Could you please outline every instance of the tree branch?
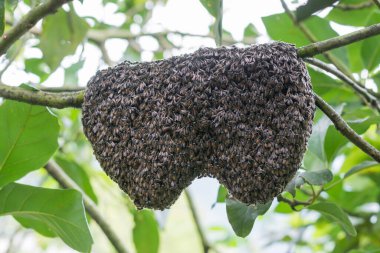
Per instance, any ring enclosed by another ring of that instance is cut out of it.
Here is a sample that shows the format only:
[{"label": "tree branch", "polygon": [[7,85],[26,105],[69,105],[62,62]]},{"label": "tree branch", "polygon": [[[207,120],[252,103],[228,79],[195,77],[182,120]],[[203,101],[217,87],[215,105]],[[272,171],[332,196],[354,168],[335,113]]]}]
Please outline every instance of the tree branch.
[{"label": "tree branch", "polygon": [[54,161],[50,161],[45,167],[46,171],[64,188],[75,189],[82,193],[84,206],[87,212],[96,222],[103,231],[118,253],[128,253],[127,249],[123,245],[121,241],[117,236],[105,219],[102,217],[95,204],[83,191]]},{"label": "tree branch", "polygon": [[314,94],[316,105],[328,116],[335,126],[337,130],[341,132],[344,136],[359,148],[378,162],[380,162],[380,151],[367,142],[354,131],[343,119],[339,114],[335,112],[333,108],[320,97],[316,94]]},{"label": "tree branch", "polygon": [[30,104],[47,106],[60,109],[67,107],[81,108],[81,105],[83,101],[84,91],[73,92],[61,93],[53,93],[41,91],[34,91],[25,89],[18,87],[14,87],[2,84],[0,84],[0,97],[8,99],[16,100],[21,102],[25,102]]},{"label": "tree branch", "polygon": [[33,8],[24,16],[22,18],[19,23],[3,34],[2,38],[0,40],[0,55],[3,55],[12,44],[30,29],[41,19],[49,14],[53,13],[64,4],[73,0],[50,0],[47,2],[39,5]]},{"label": "tree branch", "polygon": [[304,46],[298,49],[298,55],[303,58],[313,56],[324,52],[333,49],[347,45],[351,43],[365,39],[380,34],[380,24],[375,24],[368,27],[355,31],[351,33],[322,41],[310,44],[311,45]]},{"label": "tree branch", "polygon": [[379,102],[376,97],[368,92],[367,89],[359,85],[341,72],[331,67],[325,63],[317,59],[313,58],[305,58],[304,61],[328,72],[334,75],[346,83],[351,87],[358,93],[359,93],[364,100],[366,102],[380,112],[380,106]]}]

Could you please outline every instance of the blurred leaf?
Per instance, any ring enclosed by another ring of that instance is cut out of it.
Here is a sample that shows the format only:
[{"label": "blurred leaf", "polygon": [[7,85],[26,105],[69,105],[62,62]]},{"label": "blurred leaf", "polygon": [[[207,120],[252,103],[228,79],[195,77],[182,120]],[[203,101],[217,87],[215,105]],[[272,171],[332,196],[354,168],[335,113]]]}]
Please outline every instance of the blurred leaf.
[{"label": "blurred leaf", "polygon": [[[286,13],[281,13],[268,16],[262,18],[262,20],[270,37],[274,40],[282,41],[294,44],[298,47],[310,44],[309,40],[299,29],[295,28],[293,23],[287,15]],[[302,23],[311,33],[315,40],[319,41],[335,37],[339,35],[336,31],[333,30],[329,22],[329,21],[317,16],[313,16],[306,21]],[[346,48],[341,47],[337,49],[330,51],[333,57],[344,65],[348,65],[348,59],[347,52]]]},{"label": "blurred leaf", "polygon": [[24,63],[25,63],[25,71],[37,75],[40,79],[41,84],[43,82],[49,77],[50,73],[48,65],[45,63],[43,59],[33,58],[29,58],[31,59],[26,59]]},{"label": "blurred leaf", "polygon": [[224,203],[227,195],[228,193],[227,189],[222,185],[220,185],[218,191],[217,198],[217,202],[220,203]]},{"label": "blurred leaf", "polygon": [[45,235],[59,236],[67,245],[76,250],[82,252],[89,252],[93,243],[86,219],[81,194],[73,189],[66,190],[48,189],[12,183],[0,190],[0,215],[12,215],[22,225],[27,228],[31,228]]},{"label": "blurred leaf", "polygon": [[0,35],[2,35],[4,31],[5,23],[5,0],[0,0]]},{"label": "blurred leaf", "polygon": [[273,210],[278,213],[289,214],[294,212],[289,205],[283,202],[279,202],[275,209]]},{"label": "blurred leaf", "polygon": [[133,229],[133,238],[134,244],[138,253],[154,253],[158,252],[159,246],[159,230],[157,222],[152,211],[148,210],[142,210],[134,213],[134,219],[135,225]]},{"label": "blurred leaf", "polygon": [[69,177],[78,184],[83,191],[96,203],[98,202],[97,196],[95,194],[90,182],[90,180],[87,174],[83,168],[73,160],[68,159],[66,158],[62,155],[56,155],[54,159],[58,165],[62,168]]},{"label": "blurred leaf", "polygon": [[124,59],[132,62],[136,62],[141,60],[141,52],[140,52],[134,48],[130,46],[128,46],[123,55],[123,57]]},{"label": "blurred leaf", "polygon": [[215,17],[214,29],[215,39],[217,46],[220,46],[222,43],[223,27],[222,29],[223,11],[223,0],[200,0],[201,3],[212,16]]},{"label": "blurred leaf", "polygon": [[[327,161],[327,159],[324,147],[325,139],[327,131],[329,127],[332,123],[329,118],[325,115],[323,115],[321,119],[315,124],[314,123],[312,134],[309,140],[308,145],[308,149],[315,154],[323,161]],[[343,109],[343,105],[341,105],[337,108],[335,108],[335,111],[340,115]]]},{"label": "blurred leaf", "polygon": [[13,11],[15,11],[13,10],[17,7],[18,3],[22,0],[6,0],[6,4],[5,4],[7,9]]},{"label": "blurred leaf", "polygon": [[85,20],[78,16],[72,8],[71,8],[69,12],[64,11],[63,9],[59,9],[54,15],[49,15],[43,20],[42,27],[42,33],[40,39],[40,44],[39,46],[43,53],[44,59],[50,68],[51,72],[52,72],[58,67],[65,56],[75,53],[76,49],[85,37],[89,26]]},{"label": "blurred leaf", "polygon": [[255,38],[259,36],[259,33],[256,28],[251,22],[250,24],[248,24],[244,30],[244,38],[248,38],[251,37]]},{"label": "blurred leaf", "polygon": [[350,70],[353,72],[357,72],[357,73],[363,70],[364,66],[363,62],[362,57],[357,57],[361,54],[361,50],[363,41],[358,41],[360,42],[352,43],[346,46],[348,53],[348,57],[350,65]]},{"label": "blurred leaf", "polygon": [[379,91],[380,89],[379,90],[380,86],[380,72],[376,73],[376,74],[372,76],[372,78],[376,84],[378,88]]},{"label": "blurred leaf", "polygon": [[50,113],[45,107],[39,106],[34,106],[19,102],[6,100],[0,107],[0,187],[6,184],[22,177],[31,171],[38,169],[46,164],[46,163],[54,153],[58,147],[57,138],[58,140],[59,128],[57,118]]},{"label": "blurred leaf", "polygon": [[344,178],[346,178],[356,173],[362,172],[361,171],[369,168],[375,166],[379,165],[379,163],[375,161],[365,161],[351,168],[344,176]]},{"label": "blurred leaf", "polygon": [[82,70],[82,68],[84,64],[84,60],[81,60],[73,64],[69,67],[65,69],[64,78],[64,83],[67,87],[68,86],[74,87],[78,85],[78,73],[81,68]]},{"label": "blurred leaf", "polygon": [[[371,37],[366,39],[362,42],[361,53],[361,57],[364,64],[364,67],[370,72],[380,65],[380,51],[379,42],[380,36],[373,36]],[[377,20],[378,18],[378,14],[373,14],[369,19],[368,26],[370,25],[372,20]]]},{"label": "blurred leaf", "polygon": [[326,154],[327,159],[330,164],[335,158],[338,152],[344,145],[348,143],[348,141],[346,137],[345,137],[337,130],[336,129],[334,125],[330,125],[327,131],[325,139],[324,147]]},{"label": "blurred leaf", "polygon": [[328,7],[333,5],[334,3],[338,1],[339,0],[326,0],[322,1],[318,0],[308,0],[306,4],[301,6],[296,9],[295,13],[296,21],[299,22],[304,20],[308,18],[313,14]]},{"label": "blurred leaf", "polygon": [[298,178],[300,174],[298,171],[296,174],[286,186],[284,190],[284,191],[289,192],[294,198],[296,195],[296,183]]},{"label": "blurred leaf", "polygon": [[213,17],[217,18],[217,15],[218,17],[220,11],[220,7],[222,0],[200,0],[201,3],[204,7]]},{"label": "blurred leaf", "polygon": [[[347,11],[336,8],[333,8],[326,17],[326,19],[337,23],[342,25],[355,26],[364,26],[368,25],[369,19],[373,14],[376,15],[371,21],[370,25],[380,22],[380,13],[377,11],[376,6],[371,6],[373,7],[354,10]],[[340,4],[358,4],[364,2],[361,0],[340,0]]]},{"label": "blurred leaf", "polygon": [[333,175],[331,171],[328,169],[322,169],[324,170],[314,171],[307,171],[300,174],[300,178],[301,177],[306,180],[309,184],[314,185],[322,185],[326,184],[332,180],[333,179]]},{"label": "blurred leaf", "polygon": [[318,211],[319,212],[327,218],[333,221],[338,223],[344,230],[348,235],[352,236],[356,236],[357,234],[355,228],[352,224],[347,215],[340,207],[333,203],[329,202],[321,202],[317,203],[307,207],[310,210]]},{"label": "blurred leaf", "polygon": [[226,200],[226,209],[229,222],[237,236],[244,237],[248,236],[252,229],[255,221],[258,216],[265,214],[270,207],[272,203],[272,201],[265,204],[248,205],[237,200],[228,198]]}]

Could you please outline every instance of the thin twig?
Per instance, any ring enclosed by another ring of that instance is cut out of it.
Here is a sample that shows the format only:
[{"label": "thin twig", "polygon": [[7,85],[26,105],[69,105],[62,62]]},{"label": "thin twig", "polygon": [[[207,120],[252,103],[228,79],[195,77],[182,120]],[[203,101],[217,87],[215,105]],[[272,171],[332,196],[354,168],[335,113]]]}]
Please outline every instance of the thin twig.
[{"label": "thin twig", "polygon": [[72,92],[76,92],[85,90],[85,87],[74,86],[64,85],[63,86],[57,87],[52,87],[38,86],[37,88],[42,91],[46,92],[55,93],[63,93],[63,92],[67,93]]},{"label": "thin twig", "polygon": [[380,8],[380,1],[378,0],[373,0],[374,4],[379,8]]},{"label": "thin twig", "polygon": [[320,97],[316,94],[314,94],[316,104],[330,119],[334,124],[337,130],[339,131],[348,139],[355,145],[378,162],[380,162],[380,151],[367,142],[354,131],[332,107]]},{"label": "thin twig", "polygon": [[84,206],[88,214],[90,215],[103,231],[118,253],[126,253],[128,252],[124,245],[123,245],[121,240],[117,237],[116,233],[112,229],[112,228],[102,216],[98,210],[95,204],[83,191],[54,161],[50,161],[45,167],[48,172],[63,188],[75,189],[82,193]]},{"label": "thin twig", "polygon": [[373,6],[375,4],[371,1],[366,1],[368,2],[364,2],[356,4],[339,4],[334,6],[334,8],[339,9],[345,11],[358,10],[368,8]]},{"label": "thin twig", "polygon": [[380,34],[380,24],[375,24],[368,27],[355,31],[351,33],[322,41],[310,44],[311,45],[304,46],[298,49],[298,55],[303,58],[307,57],[311,57],[318,54],[325,52],[329,50],[344,46],[360,40],[366,39],[366,38]]},{"label": "thin twig", "polygon": [[49,14],[53,13],[64,4],[72,0],[49,0],[49,1],[41,4],[33,8],[24,16],[22,18],[16,25],[2,35],[2,37],[0,40],[0,55],[3,55],[14,42],[18,39],[30,29],[41,19]]},{"label": "thin twig", "polygon": [[[318,41],[313,34],[305,25],[301,23],[297,23],[294,15],[285,2],[285,0],[280,0],[283,7],[285,11],[294,24],[296,26],[300,29],[309,40],[312,44],[302,47],[298,49],[298,53],[300,57],[304,58],[315,55],[321,53],[339,70],[350,79],[358,85],[366,89],[364,85],[356,80],[350,71],[332,54],[327,51],[335,48],[344,46],[353,42],[367,38],[366,36],[374,36],[380,34],[380,24],[378,24],[359,30],[355,32],[323,41],[318,42]],[[367,89],[367,92],[377,97],[379,95]],[[312,55],[308,55],[309,52]]]},{"label": "thin twig", "polygon": [[355,82],[338,70],[331,67],[327,64],[317,59],[313,58],[305,58],[304,61],[317,67],[336,76],[337,77],[354,89],[358,94],[360,94],[369,105],[373,107],[377,110],[380,111],[380,105],[378,99],[367,91],[365,88]]},{"label": "thin twig", "polygon": [[190,193],[186,188],[185,191],[185,195],[187,199],[188,203],[193,219],[196,226],[196,228],[201,240],[203,248],[203,252],[205,253],[209,252],[210,248],[211,248],[207,241],[206,235],[204,233],[201,226],[200,220],[197,213],[195,206]]}]

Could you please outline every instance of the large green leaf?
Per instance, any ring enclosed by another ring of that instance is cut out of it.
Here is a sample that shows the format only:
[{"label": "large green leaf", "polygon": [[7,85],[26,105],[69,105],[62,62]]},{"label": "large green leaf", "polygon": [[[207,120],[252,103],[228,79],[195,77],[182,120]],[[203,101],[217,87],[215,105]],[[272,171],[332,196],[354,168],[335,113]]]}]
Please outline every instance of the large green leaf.
[{"label": "large green leaf", "polygon": [[380,165],[379,164],[379,163],[375,161],[365,161],[353,167],[346,173],[345,172],[344,178],[346,178],[352,175],[360,172],[367,169],[372,167]]},{"label": "large green leaf", "polygon": [[73,160],[67,158],[62,155],[57,155],[54,159],[56,162],[65,172],[71,179],[75,181],[86,194],[88,196],[89,196],[96,204],[98,200],[93,189],[91,185],[90,180],[85,170],[78,164]]},{"label": "large green leaf", "polygon": [[304,179],[307,182],[312,185],[322,185],[326,184],[332,180],[333,179],[333,175],[331,171],[328,169],[322,169],[324,170],[312,171],[307,171],[300,174],[300,177]]},{"label": "large green leaf", "polygon": [[19,102],[11,101],[5,101],[0,108],[0,187],[6,184],[22,177],[31,171],[38,169],[44,165],[58,148],[57,140],[59,132],[59,127],[57,118],[50,113],[45,107],[31,105]]},{"label": "large green leaf", "polygon": [[158,252],[159,246],[159,230],[157,222],[152,211],[148,210],[142,210],[134,213],[134,219],[135,225],[133,229],[133,238],[134,244],[136,248],[137,253],[154,253]]},{"label": "large green leaf", "polygon": [[[371,21],[371,24],[380,23],[380,12],[378,12],[376,6],[371,6],[373,7],[353,10],[348,11],[342,10],[338,8],[333,8],[326,17],[326,19],[343,25],[356,26],[367,26],[369,18],[372,14],[376,14],[376,18]],[[341,0],[340,3],[343,4],[349,4],[353,5],[362,3],[367,0]]]},{"label": "large green leaf", "polygon": [[43,53],[46,62],[52,72],[58,67],[65,56],[75,53],[77,47],[85,37],[89,27],[86,21],[78,16],[72,8],[68,13],[62,9],[60,9],[53,15],[47,16],[44,20],[42,26],[42,33],[40,39],[40,44],[39,46]]},{"label": "large green leaf", "polygon": [[272,203],[272,201],[264,204],[248,205],[237,200],[228,198],[226,200],[226,209],[229,222],[237,236],[244,237],[248,236],[252,229],[255,221],[258,216],[265,214],[270,207]]},{"label": "large green leaf", "polygon": [[[314,123],[312,134],[309,140],[308,145],[308,149],[316,155],[323,161],[327,161],[325,152],[324,147],[324,145],[326,133],[329,127],[332,123],[328,117],[324,115],[315,125]],[[342,110],[342,106],[337,110],[339,114]]]},{"label": "large green leaf", "polygon": [[357,234],[355,228],[352,224],[347,215],[341,208],[334,203],[326,202],[320,202],[313,205],[306,207],[310,210],[318,211],[319,212],[327,218],[333,221],[338,223],[344,230],[348,235],[352,236],[356,236]]},{"label": "large green leaf", "polygon": [[[329,162],[332,162],[337,155],[340,150],[350,141],[345,137],[332,125],[330,125],[327,132],[325,140],[325,145],[324,145],[327,158]],[[379,116],[373,116],[355,120],[346,117],[347,114],[351,116],[355,113],[348,113],[343,117],[346,121],[354,131],[360,135],[364,133],[368,130],[370,126],[379,122]],[[360,109],[356,110],[360,112]]]},{"label": "large green leaf", "polygon": [[304,5],[302,5],[296,9],[295,14],[295,15],[297,22],[299,22],[308,18],[313,14],[321,10],[334,4],[334,3],[338,1],[339,0],[326,0],[322,1],[318,0],[308,0],[306,4]]},{"label": "large green leaf", "polygon": [[0,215],[11,215],[21,224],[27,228],[31,228],[45,235],[52,236],[59,236],[67,245],[80,252],[89,252],[93,241],[86,221],[83,203],[81,194],[74,190],[66,190],[48,189],[18,184],[14,183],[10,183],[0,191]]},{"label": "large green leaf", "polygon": [[[306,45],[312,42],[295,26],[286,13],[281,13],[268,16],[262,18],[264,24],[269,35],[273,40],[277,40],[286,42],[294,44],[298,47]],[[319,41],[327,39],[338,36],[338,33],[333,30],[329,22],[326,20],[317,16],[313,16],[306,21],[302,24],[308,29],[315,40]],[[346,48],[342,47],[331,51],[332,56],[338,60],[344,65],[348,65],[348,59],[347,52]]]},{"label": "large green leaf", "polygon": [[[366,39],[362,42],[361,53],[361,57],[364,64],[364,66],[367,70],[371,72],[372,71],[377,67],[379,66],[380,62],[380,49],[379,44],[380,36],[374,36],[367,39]],[[374,14],[369,18],[369,23],[368,21],[367,26],[371,24],[372,20],[377,20],[379,14]]]}]

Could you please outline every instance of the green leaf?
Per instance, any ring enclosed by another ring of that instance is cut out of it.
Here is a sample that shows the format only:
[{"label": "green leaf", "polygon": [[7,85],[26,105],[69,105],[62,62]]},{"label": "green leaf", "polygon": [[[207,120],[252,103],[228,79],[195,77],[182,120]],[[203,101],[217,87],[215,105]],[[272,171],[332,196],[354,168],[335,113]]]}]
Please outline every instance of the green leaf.
[{"label": "green leaf", "polygon": [[332,5],[339,0],[326,0],[322,1],[318,0],[308,0],[306,4],[301,6],[297,8],[295,12],[295,16],[297,21],[298,22],[302,21],[310,17],[311,15]]},{"label": "green leaf", "polygon": [[83,168],[73,160],[66,158],[62,155],[56,155],[54,159],[58,165],[62,168],[69,177],[78,184],[83,191],[96,203],[98,202],[97,196],[96,196],[94,191],[91,185],[90,180],[87,174]]},{"label": "green leaf", "polygon": [[332,180],[333,179],[333,175],[331,171],[328,169],[323,169],[325,170],[313,171],[307,171],[300,174],[300,178],[301,177],[307,182],[312,185],[322,185],[326,184]]},{"label": "green leaf", "polygon": [[223,0],[219,0],[219,5],[217,14],[214,26],[214,31],[216,44],[217,46],[221,46],[222,45],[223,29],[223,24],[222,26],[223,18]]},{"label": "green leaf", "polygon": [[215,17],[214,30],[216,45],[219,46],[222,44],[223,26],[222,28],[223,12],[223,0],[200,0],[201,3],[210,14],[214,17]]},{"label": "green leaf", "polygon": [[228,194],[228,192],[226,188],[222,185],[220,185],[218,190],[217,199],[217,203],[224,203],[226,198]]},{"label": "green leaf", "polygon": [[152,211],[148,210],[142,210],[134,213],[134,219],[135,225],[133,229],[133,238],[134,244],[138,253],[154,253],[158,252],[159,246],[159,230],[157,222]]},{"label": "green leaf", "polygon": [[251,22],[250,24],[248,24],[244,30],[244,38],[251,38],[249,37],[257,38],[259,35],[259,33],[256,28]]},{"label": "green leaf", "polygon": [[36,75],[40,78],[40,82],[43,82],[49,77],[50,73],[49,68],[47,65],[43,60],[44,59],[33,58],[29,58],[31,59],[26,59],[24,63],[25,63],[25,71]]},{"label": "green leaf", "polygon": [[200,0],[201,3],[204,7],[213,17],[217,18],[218,14],[219,16],[220,9],[220,5],[222,1],[220,0]]},{"label": "green leaf", "polygon": [[372,76],[372,78],[376,84],[378,88],[379,91],[380,89],[380,72],[376,73],[376,74]]},{"label": "green leaf", "polygon": [[379,163],[375,161],[365,161],[351,168],[344,176],[344,178],[346,178],[356,173],[358,173],[362,171],[371,167],[379,165]]},{"label": "green leaf", "polygon": [[43,53],[46,62],[52,72],[58,67],[65,56],[75,53],[77,47],[85,37],[89,27],[86,21],[78,16],[72,8],[68,13],[62,9],[60,9],[53,15],[49,15],[43,20],[42,27],[42,33],[40,37],[40,44],[39,46]]},{"label": "green leaf", "polygon": [[298,171],[296,174],[286,186],[284,190],[284,191],[289,192],[294,198],[296,195],[296,186],[298,178],[300,174]]},{"label": "green leaf", "polygon": [[19,223],[25,227],[34,229],[38,232],[52,236],[59,236],[67,245],[76,250],[82,252],[89,252],[93,243],[86,219],[81,194],[74,190],[66,190],[48,189],[13,183],[11,183],[0,190],[0,215],[12,215]]},{"label": "green leaf", "polygon": [[250,205],[245,204],[235,199],[227,198],[226,201],[226,209],[229,222],[237,236],[244,237],[248,236],[252,229],[255,221],[258,216],[265,214],[270,207],[272,203],[272,201],[264,204]]},{"label": "green leaf", "polygon": [[355,228],[352,224],[347,215],[341,208],[334,203],[328,202],[320,202],[313,205],[306,207],[310,210],[318,211],[319,212],[327,218],[339,224],[349,236],[356,236],[357,234]]},{"label": "green leaf", "polygon": [[0,35],[2,35],[4,31],[5,23],[5,0],[0,0]]},{"label": "green leaf", "polygon": [[[374,36],[364,40],[362,43],[361,52],[361,57],[364,64],[364,67],[370,72],[374,70],[375,68],[379,66],[380,62],[380,51],[379,42],[380,36]],[[377,14],[373,14],[370,18],[369,20],[377,19]],[[371,23],[370,21],[367,25]]]},{"label": "green leaf", "polygon": [[[377,10],[375,5],[369,8],[364,8],[355,10],[345,11],[337,8],[333,8],[326,17],[326,19],[343,25],[354,26],[363,26],[375,24],[380,22],[380,14]],[[364,2],[360,0],[341,0],[340,3],[343,4],[358,4]],[[368,24],[369,18],[372,14],[376,14],[376,18],[371,20],[372,23]]]},{"label": "green leaf", "polygon": [[84,63],[84,60],[81,60],[73,64],[69,67],[65,69],[64,78],[64,85],[67,86],[74,87],[78,85],[78,74],[79,70],[83,67]]},{"label": "green leaf", "polygon": [[[311,43],[307,37],[300,31],[300,29],[296,28],[285,12],[280,14],[276,14],[269,16],[263,17],[262,20],[270,37],[274,40],[282,41],[294,44],[298,47],[306,45]],[[302,24],[308,29],[315,40],[319,41],[331,38],[338,36],[338,33],[333,30],[329,22],[329,21],[317,16],[313,16],[306,21]],[[348,65],[348,61],[347,52],[346,48],[343,47],[330,51],[333,57],[344,65]]]},{"label": "green leaf", "polygon": [[58,140],[59,128],[57,118],[50,113],[45,107],[40,106],[36,106],[14,101],[5,101],[0,108],[0,187],[6,184],[22,177],[31,171],[38,169],[45,165],[50,158],[54,153],[58,147],[57,138]]}]

